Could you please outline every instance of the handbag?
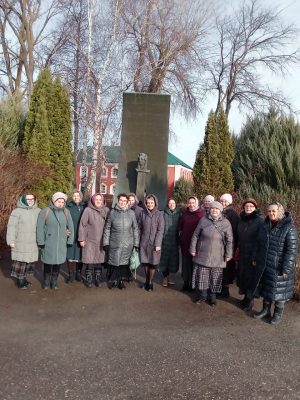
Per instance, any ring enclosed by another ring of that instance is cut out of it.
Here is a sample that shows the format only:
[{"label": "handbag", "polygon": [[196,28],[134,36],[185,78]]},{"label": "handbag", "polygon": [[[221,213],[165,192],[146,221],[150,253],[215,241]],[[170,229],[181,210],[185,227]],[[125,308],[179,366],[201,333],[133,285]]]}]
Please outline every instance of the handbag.
[{"label": "handbag", "polygon": [[135,280],[136,278],[136,271],[139,266],[140,266],[140,262],[139,251],[135,248],[133,248],[131,256],[129,262],[129,267],[131,271],[135,271]]}]

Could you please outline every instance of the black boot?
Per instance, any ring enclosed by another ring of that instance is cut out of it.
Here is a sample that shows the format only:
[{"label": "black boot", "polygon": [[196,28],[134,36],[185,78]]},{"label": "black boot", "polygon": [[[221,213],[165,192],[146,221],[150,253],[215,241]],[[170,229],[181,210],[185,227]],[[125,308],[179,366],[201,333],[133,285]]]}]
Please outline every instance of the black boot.
[{"label": "black boot", "polygon": [[122,279],[120,279],[118,283],[118,288],[121,290],[126,288],[126,287]]},{"label": "black boot", "polygon": [[246,299],[243,309],[245,311],[252,311],[252,310],[254,303],[254,299],[252,299],[246,298]]},{"label": "black boot", "polygon": [[213,307],[215,307],[217,303],[216,293],[211,293],[210,296],[209,300],[209,304]]},{"label": "black boot", "polygon": [[98,269],[96,270],[95,271],[95,286],[97,287],[101,287],[101,271],[102,270]]},{"label": "black boot", "polygon": [[53,272],[52,271],[51,284],[51,288],[55,290],[58,290],[58,285],[57,281],[58,281],[59,272],[55,272],[57,271]]},{"label": "black boot", "polygon": [[77,282],[81,282],[82,278],[81,277],[81,269],[78,268],[76,271],[75,275],[75,279]]},{"label": "black boot", "polygon": [[75,280],[75,271],[73,270],[69,270],[69,275],[66,280],[66,283],[73,283]]},{"label": "black boot", "polygon": [[50,288],[51,274],[49,273],[44,273],[44,281],[43,288],[46,290]]},{"label": "black boot", "polygon": [[93,278],[92,272],[91,270],[87,270],[86,273],[86,287],[88,288],[92,288]]},{"label": "black boot", "polygon": [[261,311],[253,315],[254,318],[257,319],[261,319],[267,317],[271,317],[270,308],[271,310],[271,303],[269,302],[263,301],[263,307]]},{"label": "black boot", "polygon": [[17,282],[17,287],[20,289],[26,290],[27,288],[27,286],[25,282],[25,279],[18,279]]},{"label": "black boot", "polygon": [[277,324],[281,321],[284,309],[284,305],[280,305],[280,308],[275,302],[275,307],[273,316],[270,321],[270,324],[276,325]]}]

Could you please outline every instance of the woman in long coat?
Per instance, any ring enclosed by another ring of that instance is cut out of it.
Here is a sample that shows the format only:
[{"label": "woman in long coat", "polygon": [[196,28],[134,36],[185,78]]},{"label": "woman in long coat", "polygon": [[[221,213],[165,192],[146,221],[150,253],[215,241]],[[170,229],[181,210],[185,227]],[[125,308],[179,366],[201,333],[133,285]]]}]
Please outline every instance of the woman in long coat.
[{"label": "woman in long coat", "polygon": [[190,196],[188,199],[188,206],[181,216],[179,224],[179,232],[180,242],[182,261],[182,272],[183,284],[182,291],[192,291],[192,287],[193,265],[192,257],[189,250],[192,236],[195,230],[200,219],[206,215],[205,212],[199,205],[198,199],[194,196]]},{"label": "woman in long coat", "polygon": [[181,215],[180,211],[176,206],[176,201],[172,198],[170,198],[166,207],[163,212],[164,222],[164,232],[162,244],[162,252],[160,262],[158,267],[160,272],[162,272],[164,278],[162,285],[166,288],[169,284],[173,284],[169,281],[169,274],[178,272],[179,266],[179,220]]},{"label": "woman in long coat", "polygon": [[140,254],[141,262],[144,268],[146,281],[145,281],[144,287],[146,291],[153,290],[153,279],[158,265],[160,261],[161,253],[161,249],[164,231],[164,219],[162,213],[158,209],[158,202],[156,196],[151,194],[146,197],[145,202],[146,207],[143,211],[139,222],[140,228]]},{"label": "woman in long coat", "polygon": [[128,278],[131,273],[129,269],[129,261],[134,247],[138,249],[139,243],[139,233],[136,218],[134,213],[128,206],[128,199],[126,194],[122,193],[118,195],[118,201],[115,207],[111,211],[109,215],[105,226],[103,244],[108,254],[108,288],[118,287],[120,289],[125,288],[123,277],[127,277]]},{"label": "woman in long coat", "polygon": [[249,198],[243,202],[242,209],[238,226],[237,233],[238,248],[237,255],[237,285],[239,288],[239,293],[245,296],[240,303],[241,307],[247,311],[251,310],[253,306],[253,293],[254,289],[253,286],[256,287],[258,282],[255,282],[256,271],[254,266],[256,257],[258,234],[263,222],[263,218],[260,210],[257,206],[255,199]]},{"label": "woman in long coat", "polygon": [[[237,247],[237,231],[239,220],[239,216],[233,207],[232,203],[233,201],[231,194],[225,192],[220,198],[220,202],[223,207],[223,215],[228,219],[231,224],[232,229],[233,233],[234,247],[234,253]],[[236,275],[236,264],[234,259],[232,259],[227,262],[226,267],[223,272],[222,291],[221,289],[220,297],[227,298],[230,296],[229,285],[233,283],[235,279]]]},{"label": "woman in long coat", "polygon": [[38,247],[36,241],[36,229],[37,221],[40,210],[37,206],[36,198],[32,193],[28,193],[25,195],[21,196],[17,203],[17,207],[12,212],[9,219],[7,229],[7,235],[6,239],[9,247],[10,245],[11,251],[12,267],[11,276],[16,278],[17,287],[21,289],[26,289],[31,283],[27,280],[27,276],[33,274],[35,264],[38,260]]},{"label": "woman in long coat", "polygon": [[[253,316],[256,318],[270,317],[270,324],[278,324],[282,318],[285,302],[294,297],[295,267],[297,258],[298,242],[298,237],[296,228],[289,212],[285,212],[283,207],[280,203],[276,202],[270,204],[268,208],[268,215],[265,220],[263,225],[260,229],[256,262],[257,273],[261,276],[261,295],[263,298],[263,306],[261,311]],[[275,305],[273,316],[271,317],[271,306],[273,301]]]},{"label": "woman in long coat", "polygon": [[233,237],[232,228],[230,222],[222,215],[223,207],[219,202],[214,201],[211,204],[209,215],[201,219],[198,224],[192,237],[190,248],[190,252],[193,257],[194,268],[193,273],[193,288],[199,291],[196,303],[201,304],[207,300],[208,290],[210,291],[210,305],[216,306],[216,294],[221,292],[222,284],[222,274],[227,262],[232,258],[233,252]]},{"label": "woman in long coat", "polygon": [[93,284],[93,275],[95,275],[95,283],[96,287],[101,287],[102,265],[105,261],[105,251],[103,247],[103,239],[104,227],[110,210],[105,205],[103,196],[99,193],[95,193],[90,200],[81,217],[79,225],[78,236],[78,240],[82,249],[82,262],[86,265],[85,274],[87,287],[91,288]]},{"label": "woman in long coat", "polygon": [[63,192],[56,192],[52,197],[52,201],[49,207],[42,209],[38,216],[37,229],[37,243],[41,250],[41,260],[44,264],[44,289],[58,289],[57,282],[61,265],[66,261],[67,251],[67,245],[72,245],[74,238],[73,222],[69,211],[65,208],[67,197]]},{"label": "woman in long coat", "polygon": [[74,229],[74,241],[72,246],[68,246],[67,251],[67,263],[69,275],[65,283],[72,283],[76,279],[79,283],[81,280],[82,260],[81,262],[82,254],[80,245],[78,241],[78,232],[80,219],[85,208],[87,204],[82,201],[82,194],[79,190],[75,189],[72,195],[72,200],[67,204],[67,208],[71,215],[73,223]]}]

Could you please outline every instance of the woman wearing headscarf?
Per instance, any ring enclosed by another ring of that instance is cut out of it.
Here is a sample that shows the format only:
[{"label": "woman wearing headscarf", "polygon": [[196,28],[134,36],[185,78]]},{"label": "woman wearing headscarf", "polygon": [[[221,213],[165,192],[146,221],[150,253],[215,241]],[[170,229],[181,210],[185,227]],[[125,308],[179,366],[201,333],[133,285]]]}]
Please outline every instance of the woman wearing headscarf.
[{"label": "woman wearing headscarf", "polygon": [[263,217],[255,199],[249,198],[244,201],[242,205],[242,210],[240,214],[240,219],[237,230],[237,239],[238,245],[236,253],[237,255],[237,285],[239,288],[239,293],[245,296],[240,302],[240,306],[247,311],[251,310],[253,306],[253,286],[258,285],[255,281],[256,271],[254,266],[256,257],[258,234],[263,222]]},{"label": "woman wearing headscarf", "polygon": [[[220,198],[220,202],[223,207],[223,215],[228,219],[231,224],[232,229],[233,233],[234,247],[234,253],[237,247],[237,231],[239,220],[239,216],[233,207],[232,203],[233,201],[231,194],[225,192]],[[235,260],[232,258],[227,262],[226,267],[223,272],[222,291],[221,289],[220,297],[227,298],[230,296],[229,289],[229,285],[233,283],[235,279],[236,275],[236,269]]]},{"label": "woman wearing headscarf", "polygon": [[222,215],[223,207],[219,202],[215,201],[211,203],[209,215],[200,220],[191,239],[190,252],[193,258],[194,267],[192,287],[198,291],[196,303],[201,304],[207,300],[208,290],[210,294],[210,305],[216,306],[216,294],[220,293],[222,285],[222,274],[227,262],[232,258],[233,252],[233,237],[231,223]]},{"label": "woman wearing headscarf", "polygon": [[139,202],[137,197],[135,193],[129,193],[128,196],[128,206],[134,211],[136,218],[136,219],[139,224],[139,219],[141,214],[143,210],[143,208],[138,205]]},{"label": "woman wearing headscarf", "polygon": [[181,273],[183,280],[183,284],[182,291],[191,291],[192,289],[193,264],[192,257],[189,251],[192,236],[195,230],[200,219],[205,216],[205,212],[200,206],[197,197],[191,195],[188,199],[187,209],[182,213],[179,223],[179,235],[181,251],[182,269]]},{"label": "woman wearing headscarf", "polygon": [[12,212],[9,218],[7,229],[7,233],[6,240],[11,249],[12,269],[11,274],[16,280],[17,287],[21,289],[26,289],[31,283],[27,280],[27,276],[33,274],[35,264],[38,260],[38,247],[36,241],[36,229],[37,221],[40,210],[37,206],[36,197],[31,193],[27,193],[19,198],[16,208]]},{"label": "woman wearing headscarf", "polygon": [[72,200],[67,204],[67,208],[71,215],[73,223],[74,229],[74,241],[72,245],[67,247],[67,264],[69,276],[66,280],[66,283],[73,283],[75,279],[79,282],[81,281],[82,260],[81,262],[82,253],[80,245],[78,241],[78,232],[80,219],[85,208],[86,204],[82,200],[82,193],[78,189],[74,189],[72,195]]},{"label": "woman wearing headscarf", "polygon": [[158,209],[158,202],[156,196],[153,194],[148,194],[145,199],[145,208],[142,213],[139,223],[140,229],[140,257],[145,273],[145,278],[144,289],[148,291],[153,289],[153,279],[158,265],[160,261],[161,253],[161,249],[164,231],[164,219],[162,213]]},{"label": "woman wearing headscarf", "polygon": [[44,289],[58,289],[58,285],[57,282],[61,266],[66,261],[67,251],[67,245],[72,245],[74,240],[74,234],[73,223],[70,212],[65,208],[67,197],[63,192],[57,192],[52,196],[52,200],[50,206],[42,209],[38,216],[37,229],[37,243],[41,250],[41,260],[44,264]]},{"label": "woman wearing headscarf", "polygon": [[128,206],[128,196],[124,193],[120,193],[117,198],[118,199],[117,203],[110,213],[105,226],[103,243],[108,255],[107,265],[108,264],[108,288],[118,287],[120,289],[126,288],[123,279],[129,277],[131,273],[129,267],[130,258],[134,247],[138,250],[139,242],[139,232],[135,214]]},{"label": "woman wearing headscarf", "polygon": [[[294,297],[295,267],[297,258],[298,244],[298,237],[296,228],[289,212],[285,212],[283,207],[279,202],[269,203],[268,214],[260,230],[259,234],[258,247],[256,261],[256,269],[261,278],[261,295],[263,298],[263,305],[262,310],[254,315],[254,318],[259,318],[269,317],[271,324],[278,324],[281,320],[283,313],[285,302]],[[271,317],[271,306],[273,302],[275,303],[274,312]]]},{"label": "woman wearing headscarf", "polygon": [[100,288],[101,284],[102,270],[102,265],[105,261],[105,252],[103,246],[103,239],[104,227],[110,210],[105,206],[103,194],[95,193],[91,198],[81,217],[78,232],[78,240],[82,249],[82,262],[86,265],[85,274],[85,283],[88,288],[93,287],[93,276],[95,276],[95,286]]},{"label": "woman wearing headscarf", "polygon": [[169,284],[173,284],[169,280],[170,273],[174,273],[178,272],[179,266],[179,221],[181,213],[176,205],[176,201],[172,198],[170,198],[164,211],[163,210],[164,226],[164,232],[162,244],[162,250],[161,257],[159,265],[159,270],[163,275],[163,280],[162,285],[167,288]]}]

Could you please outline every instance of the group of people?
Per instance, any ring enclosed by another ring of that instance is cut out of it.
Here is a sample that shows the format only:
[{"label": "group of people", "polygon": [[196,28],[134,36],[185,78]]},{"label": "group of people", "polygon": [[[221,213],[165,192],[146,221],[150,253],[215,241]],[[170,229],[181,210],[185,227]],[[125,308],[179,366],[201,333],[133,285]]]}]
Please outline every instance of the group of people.
[{"label": "group of people", "polygon": [[[278,201],[268,205],[268,215],[264,218],[254,198],[243,201],[240,216],[233,208],[231,194],[225,193],[216,201],[212,195],[207,195],[201,206],[196,196],[189,197],[185,211],[178,209],[175,199],[170,198],[163,212],[159,210],[156,196],[152,194],[146,195],[144,205],[139,203],[134,193],[118,195],[116,204],[111,210],[106,206],[103,194],[95,193],[87,204],[83,202],[81,192],[74,189],[71,201],[67,202],[67,196],[59,191],[53,195],[49,207],[39,210],[34,194],[30,193],[21,196],[9,219],[7,230],[7,244],[11,247],[12,263],[11,276],[15,278],[18,288],[25,289],[32,284],[26,278],[32,273],[39,256],[44,266],[43,289],[57,289],[61,266],[67,261],[68,275],[66,282],[82,281],[90,289],[93,285],[99,288],[104,279],[102,268],[106,267],[106,280],[108,288],[125,288],[125,282],[132,280],[133,255],[135,255],[135,266],[142,264],[145,274],[144,290],[150,291],[154,290],[153,279],[157,269],[162,275],[162,286],[167,287],[173,283],[169,275],[178,272],[181,257],[182,291],[195,292],[194,303],[201,304],[207,302],[214,307],[218,297],[229,297],[229,285],[236,281],[243,298],[239,305],[246,310],[252,310],[254,297],[263,296],[262,311],[253,314],[255,318],[268,318],[273,325],[281,320],[285,302],[293,297],[298,238],[296,229],[291,216]],[[274,311],[271,315],[271,302],[275,302]]]}]

